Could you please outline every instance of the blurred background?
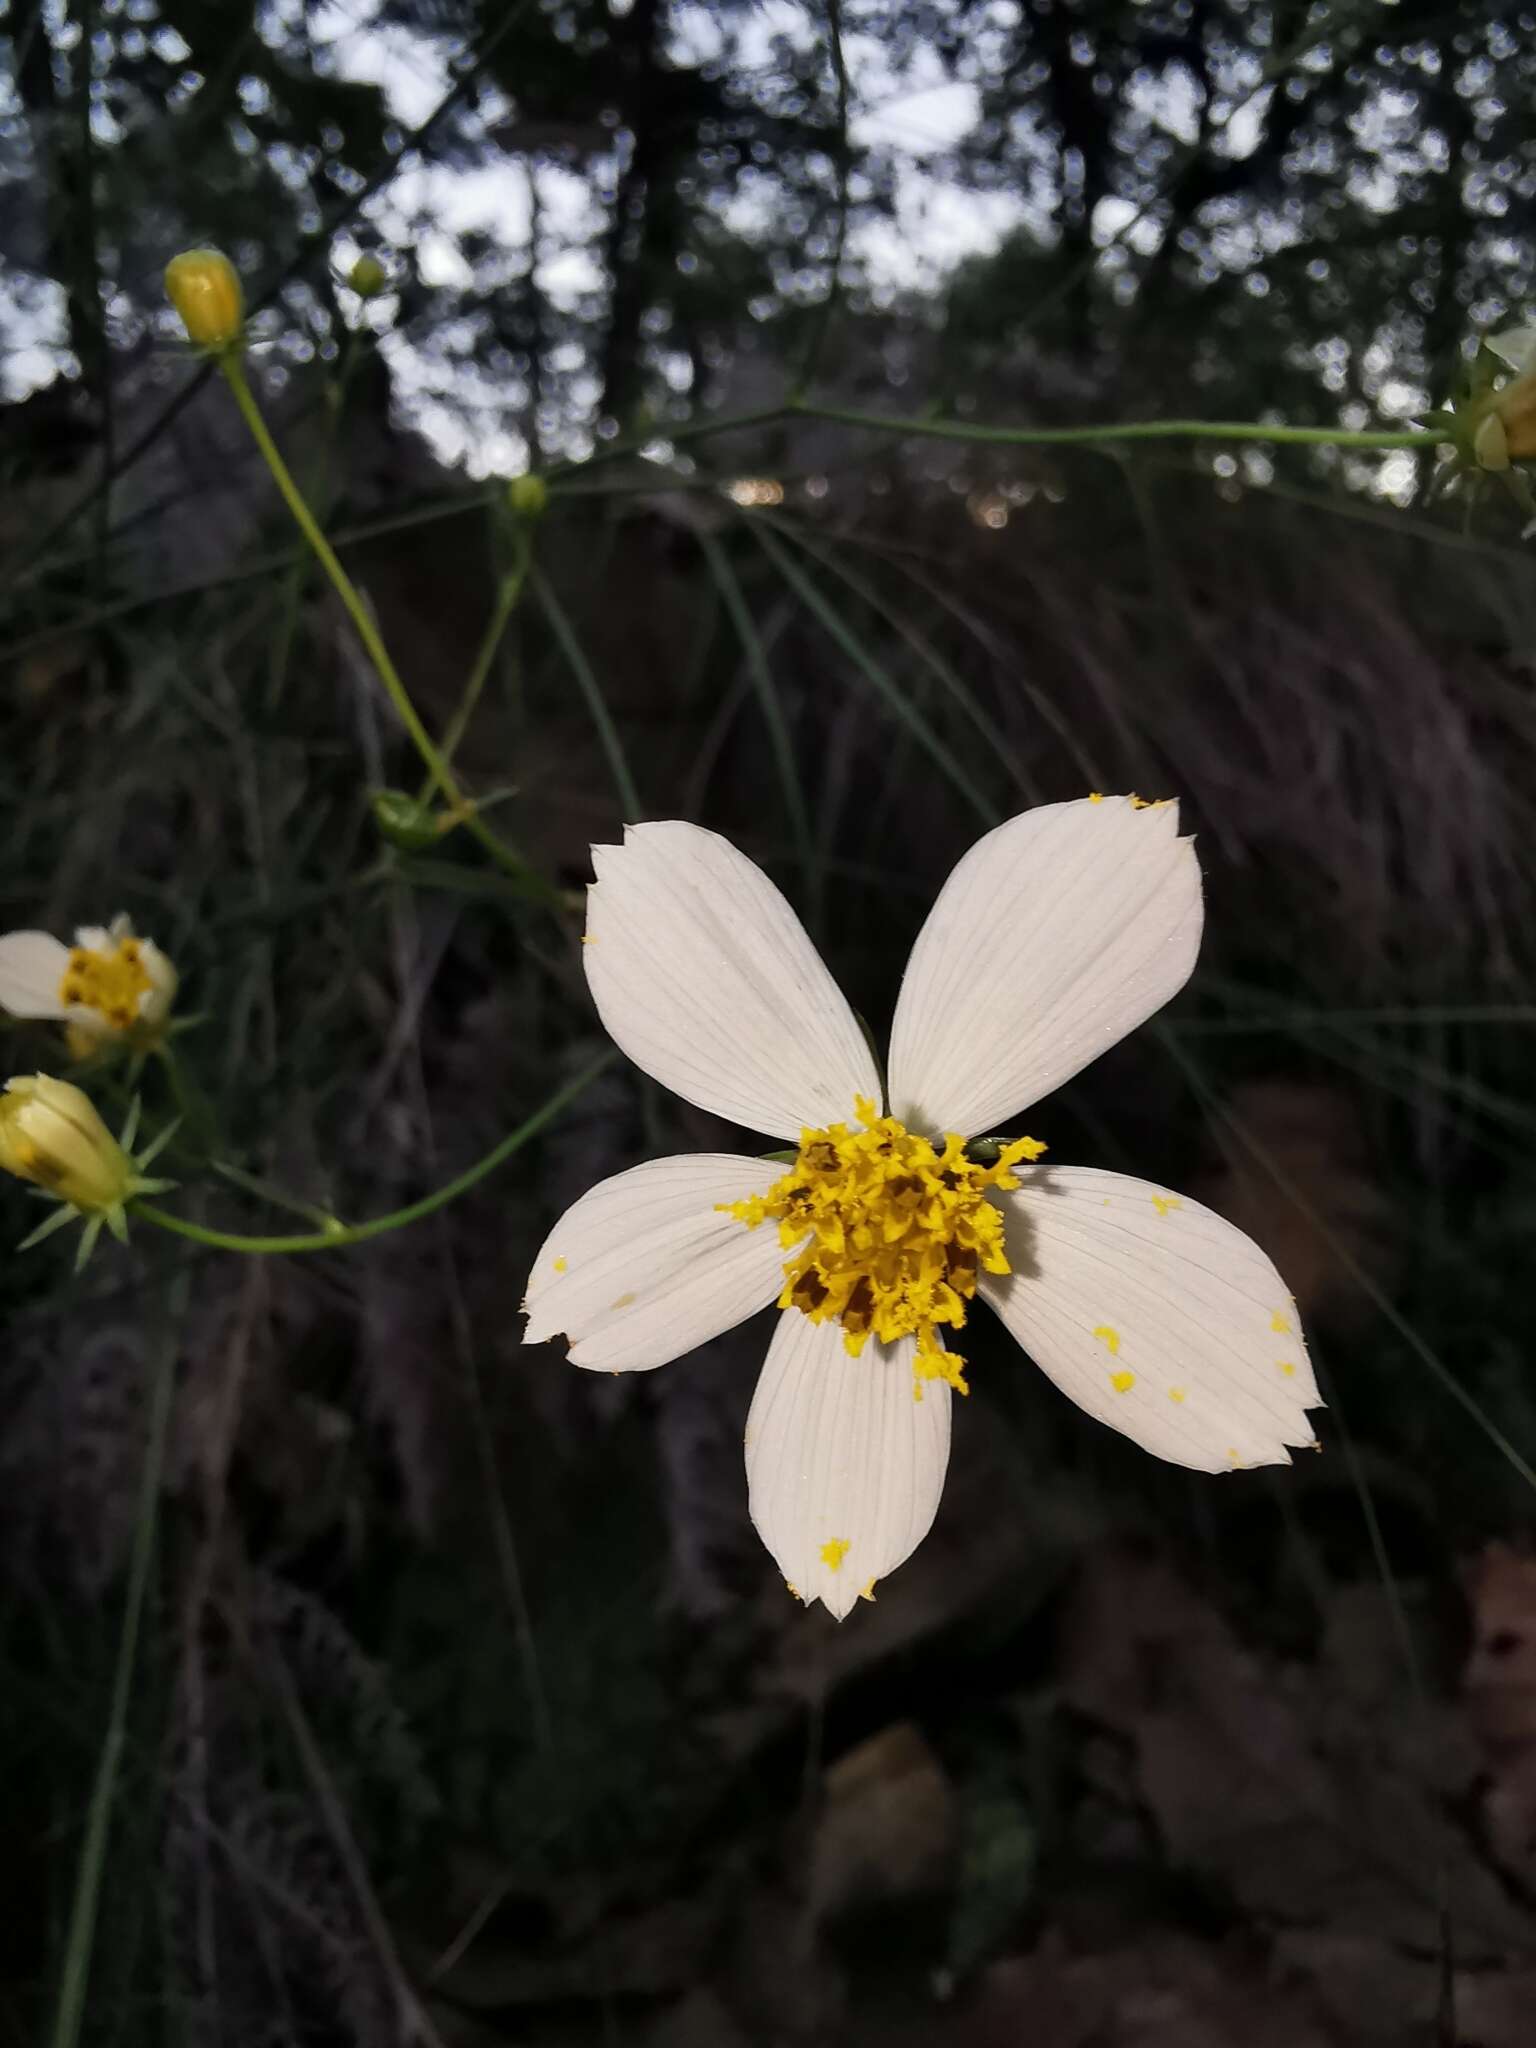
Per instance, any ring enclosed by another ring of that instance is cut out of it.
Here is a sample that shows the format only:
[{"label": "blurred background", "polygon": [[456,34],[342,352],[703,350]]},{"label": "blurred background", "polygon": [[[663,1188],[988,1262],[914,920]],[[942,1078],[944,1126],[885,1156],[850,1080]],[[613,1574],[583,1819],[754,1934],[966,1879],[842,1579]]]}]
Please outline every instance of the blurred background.
[{"label": "blurred background", "polygon": [[[643,815],[725,830],[785,887],[853,1001],[883,1036],[906,949],[949,864],[993,821],[1092,788],[1179,796],[1207,875],[1207,944],[1170,1012],[1032,1114],[1054,1157],[1133,1171],[1189,1191],[1258,1237],[1298,1295],[1329,1392],[1320,1457],[1215,1481],[1157,1465],[1074,1409],[984,1320],[934,1533],[843,1627],[791,1600],[748,1524],[740,1439],[766,1319],[652,1375],[588,1376],[519,1341],[527,1262],[558,1212],[595,1180],[657,1152],[740,1143],[618,1061],[472,1195],[373,1246],[271,1261],[203,1250],[142,1225],[73,1278],[65,1238],[0,1264],[0,2042],[904,2048],[1339,2048],[1361,2043],[1524,2048],[1536,1986],[1536,1369],[1531,1336],[1536,577],[1505,496],[1430,498],[1426,452],[1211,441],[1010,446],[985,429],[1195,418],[1393,430],[1443,402],[1472,335],[1532,316],[1536,13],[1500,0],[718,0],[12,0],[0,6],[0,925],[60,931],[126,910],[180,965],[179,1105],[158,1062],[140,1083],[186,1215],[238,1231],[301,1229],[263,1191],[357,1220],[409,1203],[469,1165],[601,1053],[577,946],[589,845]],[[462,832],[383,836],[371,799],[420,769],[335,597],[307,560],[219,375],[180,341],[159,273],[192,242],[224,247],[247,282],[253,387],[435,733],[479,663],[485,683],[455,762],[561,901],[531,897]],[[60,1070],[50,1029],[8,1026],[5,1071]],[[88,1083],[110,1117],[133,1087],[109,1064]],[[14,1245],[36,1214],[8,1184],[0,1235]],[[542,517],[506,484],[545,473]]]}]

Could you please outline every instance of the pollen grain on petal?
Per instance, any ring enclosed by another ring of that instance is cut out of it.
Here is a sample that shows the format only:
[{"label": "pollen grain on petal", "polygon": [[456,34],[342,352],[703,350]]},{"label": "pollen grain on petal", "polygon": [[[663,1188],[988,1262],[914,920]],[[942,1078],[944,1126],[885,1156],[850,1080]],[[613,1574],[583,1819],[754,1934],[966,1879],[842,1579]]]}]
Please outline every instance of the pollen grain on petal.
[{"label": "pollen grain on petal", "polygon": [[563,1274],[568,1270],[568,1262],[564,1256],[558,1256],[552,1261],[553,1269],[556,1273]]},{"label": "pollen grain on petal", "polygon": [[1153,1195],[1151,1199],[1152,1205],[1159,1216],[1165,1218],[1173,1211],[1181,1209],[1182,1203],[1178,1198]]},{"label": "pollen grain on petal", "polygon": [[1112,1356],[1118,1356],[1120,1350],[1121,1338],[1119,1331],[1111,1326],[1099,1325],[1092,1330],[1093,1337],[1103,1342]]},{"label": "pollen grain on petal", "polygon": [[1131,1371],[1123,1370],[1110,1374],[1110,1383],[1114,1391],[1119,1394],[1129,1393],[1135,1384],[1135,1376]]},{"label": "pollen grain on petal", "polygon": [[1276,1310],[1272,1316],[1270,1326],[1271,1331],[1276,1334],[1290,1334],[1291,1326],[1289,1321],[1283,1312]]},{"label": "pollen grain on petal", "polygon": [[1181,1386],[1170,1386],[1168,1393],[1169,1400],[1178,1405],[1183,1405],[1187,1398],[1187,1390]]},{"label": "pollen grain on petal", "polygon": [[851,1540],[838,1538],[830,1540],[821,1546],[819,1554],[821,1561],[826,1567],[834,1572],[840,1570],[844,1559],[851,1547]]}]

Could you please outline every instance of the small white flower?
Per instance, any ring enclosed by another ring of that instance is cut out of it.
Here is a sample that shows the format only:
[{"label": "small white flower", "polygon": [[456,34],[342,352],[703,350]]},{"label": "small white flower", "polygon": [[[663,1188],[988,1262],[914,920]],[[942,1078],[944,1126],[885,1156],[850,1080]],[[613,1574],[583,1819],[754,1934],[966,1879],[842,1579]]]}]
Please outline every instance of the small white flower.
[{"label": "small white flower", "polygon": [[17,1018],[59,1021],[65,1026],[72,1052],[83,1058],[110,1042],[128,1037],[141,1045],[152,1044],[164,1031],[179,982],[175,966],[151,940],[136,936],[129,918],[119,915],[108,928],[79,927],[73,948],[44,931],[18,931],[0,936],[0,1008]]},{"label": "small white flower", "polygon": [[599,1183],[567,1211],[540,1249],[527,1285],[527,1343],[565,1335],[575,1364],[610,1372],[656,1368],[778,1300],[780,1309],[745,1436],[750,1515],[793,1590],[841,1617],[920,1543],[937,1510],[948,1458],[952,1389],[965,1390],[958,1357],[944,1347],[979,1294],[1055,1383],[1091,1414],[1167,1460],[1208,1472],[1289,1461],[1287,1448],[1314,1442],[1305,1411],[1320,1404],[1292,1301],[1264,1252],[1215,1213],[1145,1182],[1101,1170],[1024,1165],[1044,1148],[1031,1139],[966,1153],[963,1141],[1003,1128],[1155,1012],[1190,976],[1203,928],[1200,872],[1173,805],[1095,797],[1037,808],[986,834],[954,869],[919,936],[903,977],[891,1036],[887,1118],[876,1064],[856,1019],[781,892],[726,839],[679,821],[629,827],[622,846],[594,847],[584,962],[597,1009],[618,1046],[650,1075],[702,1109],[799,1144],[794,1164],[717,1154],[658,1159]]}]

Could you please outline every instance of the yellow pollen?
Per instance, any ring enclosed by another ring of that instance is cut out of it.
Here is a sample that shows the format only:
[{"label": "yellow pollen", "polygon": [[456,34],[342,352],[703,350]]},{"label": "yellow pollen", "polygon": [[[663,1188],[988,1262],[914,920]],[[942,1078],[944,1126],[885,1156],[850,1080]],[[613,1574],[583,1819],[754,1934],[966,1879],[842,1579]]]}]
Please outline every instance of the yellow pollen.
[{"label": "yellow pollen", "polygon": [[1283,1313],[1276,1311],[1272,1316],[1270,1328],[1273,1333],[1280,1334],[1290,1334],[1290,1323]]},{"label": "yellow pollen", "polygon": [[1002,1145],[994,1164],[982,1165],[967,1156],[965,1139],[953,1132],[935,1141],[908,1131],[896,1118],[879,1116],[874,1101],[858,1097],[855,1107],[860,1129],[842,1123],[803,1131],[795,1162],[767,1193],[717,1206],[753,1230],[771,1219],[788,1254],[779,1308],[800,1310],[814,1323],[840,1321],[847,1353],[857,1358],[871,1336],[882,1345],[915,1336],[914,1393],[921,1400],[925,1381],[942,1380],[959,1393],[967,1393],[962,1356],[945,1350],[939,1330],[962,1328],[980,1273],[1008,1274],[1003,1213],[989,1196],[1019,1187],[1013,1168],[1045,1151],[1041,1142],[1024,1137]]},{"label": "yellow pollen", "polygon": [[1181,1202],[1176,1198],[1153,1196],[1151,1199],[1153,1207],[1160,1217],[1166,1217],[1170,1212],[1181,1208]]},{"label": "yellow pollen", "polygon": [[1121,1340],[1120,1333],[1111,1326],[1101,1325],[1092,1330],[1092,1335],[1103,1342],[1112,1356],[1118,1356]]},{"label": "yellow pollen", "polygon": [[553,1259],[553,1268],[555,1272],[564,1274],[567,1270],[567,1261],[565,1257],[561,1256]]},{"label": "yellow pollen", "polygon": [[58,993],[61,1004],[84,1007],[101,1015],[115,1030],[127,1031],[139,1017],[140,998],[154,986],[142,957],[142,941],[127,935],[106,948],[72,947]]},{"label": "yellow pollen", "polygon": [[821,1547],[819,1552],[822,1563],[835,1572],[840,1569],[844,1558],[851,1547],[851,1541],[847,1539],[832,1539]]},{"label": "yellow pollen", "polygon": [[1182,1405],[1187,1397],[1187,1390],[1178,1386],[1171,1386],[1169,1390],[1169,1399],[1176,1404]]},{"label": "yellow pollen", "polygon": [[874,1590],[876,1581],[872,1576],[860,1591],[859,1598],[874,1603]]},{"label": "yellow pollen", "polygon": [[626,1292],[612,1302],[611,1307],[613,1311],[621,1310],[633,1304],[636,1298],[634,1292]]},{"label": "yellow pollen", "polygon": [[592,945],[596,943],[596,939],[595,935],[589,934],[583,934],[580,941],[584,945]]},{"label": "yellow pollen", "polygon": [[1294,1377],[1296,1373],[1296,1367],[1293,1361],[1277,1361],[1279,1371],[1287,1378]]},{"label": "yellow pollen", "polygon": [[1110,1375],[1110,1383],[1115,1392],[1122,1394],[1129,1392],[1135,1384],[1135,1375],[1129,1371],[1120,1371]]},{"label": "yellow pollen", "polygon": [[1088,800],[1094,803],[1101,803],[1105,800],[1103,793],[1099,791],[1090,792]]}]

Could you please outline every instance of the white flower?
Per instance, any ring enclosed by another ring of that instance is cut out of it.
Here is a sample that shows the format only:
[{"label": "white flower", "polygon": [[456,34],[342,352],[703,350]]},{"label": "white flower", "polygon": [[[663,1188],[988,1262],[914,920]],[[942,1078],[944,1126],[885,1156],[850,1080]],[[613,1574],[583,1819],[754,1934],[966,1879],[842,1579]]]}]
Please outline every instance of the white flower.
[{"label": "white flower", "polygon": [[1263,1251],[1216,1214],[1156,1186],[1108,1171],[1023,1165],[1045,1148],[1032,1140],[964,1151],[964,1140],[1003,1128],[1155,1012],[1190,976],[1203,927],[1199,867],[1172,805],[1098,796],[1028,811],[984,836],[954,869],[919,936],[903,977],[890,1041],[888,1118],[877,1115],[881,1081],[861,1028],[783,895],[726,839],[679,821],[629,827],[622,846],[594,847],[584,962],[598,1012],[617,1044],[650,1075],[701,1108],[799,1145],[794,1163],[720,1154],[660,1158],[599,1183],[566,1212],[540,1249],[527,1285],[527,1343],[565,1335],[576,1365],[610,1371],[653,1369],[778,1301],[780,1309],[745,1435],[750,1515],[793,1590],[839,1617],[912,1552],[933,1521],[947,1467],[952,1389],[965,1390],[959,1359],[944,1348],[978,1294],[1065,1394],[1157,1455],[1204,1472],[1288,1461],[1287,1447],[1313,1443],[1305,1410],[1320,1404],[1292,1302]]},{"label": "white flower", "polygon": [[72,948],[44,931],[18,931],[0,936],[0,1008],[17,1018],[54,1020],[65,1025],[71,1049],[81,1058],[115,1040],[129,1037],[141,1044],[153,1043],[164,1030],[179,981],[174,965],[151,940],[136,936],[129,918],[119,915],[108,928],[78,928]]}]

